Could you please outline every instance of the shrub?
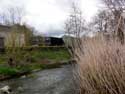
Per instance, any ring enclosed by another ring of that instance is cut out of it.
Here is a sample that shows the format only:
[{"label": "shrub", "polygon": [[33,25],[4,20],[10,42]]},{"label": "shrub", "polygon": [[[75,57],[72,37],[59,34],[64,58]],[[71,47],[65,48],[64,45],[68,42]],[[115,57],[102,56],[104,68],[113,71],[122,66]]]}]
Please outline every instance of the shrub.
[{"label": "shrub", "polygon": [[79,51],[76,49],[78,51],[75,51],[79,57],[79,59],[77,59],[78,69],[77,75],[80,83],[80,86],[81,94],[125,94],[125,45],[121,45],[121,44],[115,41],[108,41],[108,42],[104,40],[100,39],[90,39],[83,42],[84,46],[84,54]]}]

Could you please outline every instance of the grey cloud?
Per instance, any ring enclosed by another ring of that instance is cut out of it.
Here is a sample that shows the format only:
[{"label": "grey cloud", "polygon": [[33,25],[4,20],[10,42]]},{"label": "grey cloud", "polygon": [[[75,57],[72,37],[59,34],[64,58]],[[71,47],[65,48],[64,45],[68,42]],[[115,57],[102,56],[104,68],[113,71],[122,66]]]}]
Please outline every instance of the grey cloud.
[{"label": "grey cloud", "polygon": [[[24,7],[24,8],[26,11],[24,22],[36,28],[36,30],[43,33],[47,35],[57,35],[65,33],[63,32],[64,30],[64,26],[63,26],[66,19],[66,18],[69,14],[71,3],[73,1],[77,2],[79,0],[0,0],[0,11],[5,11],[7,7],[12,6],[19,6]],[[26,7],[31,6],[28,8]],[[45,2],[45,6],[44,4]]]}]

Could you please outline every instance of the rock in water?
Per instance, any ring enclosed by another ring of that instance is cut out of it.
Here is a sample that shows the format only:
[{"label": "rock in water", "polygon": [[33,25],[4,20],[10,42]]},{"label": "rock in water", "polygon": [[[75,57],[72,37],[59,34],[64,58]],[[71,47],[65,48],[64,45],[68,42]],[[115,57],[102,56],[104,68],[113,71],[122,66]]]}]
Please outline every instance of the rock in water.
[{"label": "rock in water", "polygon": [[22,92],[23,90],[23,88],[21,87],[19,87],[17,88],[18,92]]},{"label": "rock in water", "polygon": [[3,86],[5,87],[1,88],[0,89],[1,94],[10,94],[12,91],[10,87],[8,86]]}]

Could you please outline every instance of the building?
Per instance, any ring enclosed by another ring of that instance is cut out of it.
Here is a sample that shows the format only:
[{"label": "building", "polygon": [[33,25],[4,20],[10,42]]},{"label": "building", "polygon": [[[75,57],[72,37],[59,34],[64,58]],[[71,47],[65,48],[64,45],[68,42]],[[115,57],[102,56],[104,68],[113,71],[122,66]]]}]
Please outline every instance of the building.
[{"label": "building", "polygon": [[17,26],[16,25],[14,26],[10,26],[0,25],[0,48],[6,47],[10,47],[17,46],[18,47],[26,45],[25,44],[25,33],[20,31],[22,30]]},{"label": "building", "polygon": [[64,42],[62,38],[50,37],[50,46],[63,46],[64,44]]},{"label": "building", "polygon": [[62,38],[51,37],[39,36],[34,36],[33,38],[32,36],[31,43],[32,45],[39,46],[63,46],[64,44],[64,42]]}]

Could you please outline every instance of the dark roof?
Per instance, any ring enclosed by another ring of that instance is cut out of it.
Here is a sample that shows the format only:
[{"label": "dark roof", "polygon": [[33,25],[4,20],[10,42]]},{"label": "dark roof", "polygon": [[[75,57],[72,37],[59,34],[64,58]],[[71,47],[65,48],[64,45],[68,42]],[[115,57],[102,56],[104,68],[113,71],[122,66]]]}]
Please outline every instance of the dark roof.
[{"label": "dark roof", "polygon": [[26,29],[28,28],[22,25],[17,24],[13,25],[8,25],[10,26],[6,25],[1,25],[0,23],[0,33],[1,31],[8,32],[13,31],[11,29],[15,26],[16,26],[16,28],[20,29],[18,28],[22,29],[20,28],[26,28]]},{"label": "dark roof", "polygon": [[0,33],[2,31],[7,32],[11,31],[10,28],[11,30],[11,26],[1,25],[0,26]]}]

